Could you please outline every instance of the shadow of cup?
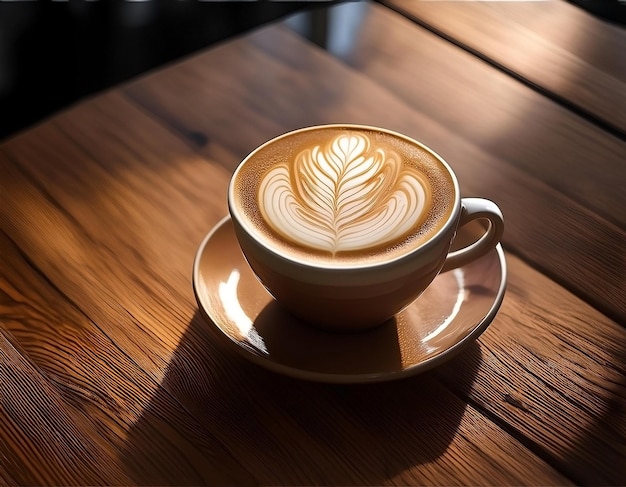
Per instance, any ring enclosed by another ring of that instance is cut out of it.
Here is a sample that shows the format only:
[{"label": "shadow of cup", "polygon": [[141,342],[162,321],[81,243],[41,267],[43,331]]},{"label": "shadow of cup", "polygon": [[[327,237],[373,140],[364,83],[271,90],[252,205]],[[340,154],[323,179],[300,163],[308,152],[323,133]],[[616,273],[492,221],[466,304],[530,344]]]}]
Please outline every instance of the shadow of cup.
[{"label": "shadow of cup", "polygon": [[320,330],[304,323],[293,316],[276,302],[272,300],[263,309],[254,321],[254,328],[263,338],[268,353],[274,362],[280,363],[292,369],[332,375],[339,377],[343,375],[358,376],[366,380],[368,376],[372,378],[397,371],[403,366],[398,337],[396,317],[373,329],[357,333],[338,333]]},{"label": "shadow of cup", "polygon": [[[480,344],[473,342],[442,368],[396,381],[361,384],[327,384],[296,379],[260,368],[222,349],[214,330],[200,314],[196,313],[171,360],[166,375],[146,411],[158,411],[166,415],[142,414],[129,433],[125,447],[129,462],[137,452],[148,455],[152,449],[173,448],[172,455],[178,454],[175,444],[151,442],[152,434],[162,421],[168,421],[167,415],[172,398],[196,418],[195,430],[180,432],[203,451],[216,440],[226,450],[235,454],[243,469],[251,473],[256,482],[266,484],[356,484],[367,479],[367,483],[386,483],[393,478],[402,484],[402,473],[418,465],[432,463],[447,452],[461,426],[468,404],[461,398],[468,394],[482,359]],[[268,346],[272,346],[272,335],[283,333],[282,320],[289,319],[276,304],[265,307],[256,324],[264,330]],[[210,475],[213,470],[203,455],[191,454],[178,466],[186,476]],[[371,338],[394,342],[395,324],[391,322],[374,331]],[[397,356],[392,345],[377,359],[393,366]],[[444,385],[447,376],[460,374],[464,377],[453,392]],[[303,327],[289,336],[301,339],[308,337],[307,328]],[[312,341],[310,351],[297,361],[307,361],[306,356],[321,352]],[[356,341],[354,349],[366,354],[365,342]],[[338,340],[354,340],[355,336],[343,335]],[[344,358],[337,356],[328,359],[345,363]],[[163,481],[155,472],[154,482]]]}]

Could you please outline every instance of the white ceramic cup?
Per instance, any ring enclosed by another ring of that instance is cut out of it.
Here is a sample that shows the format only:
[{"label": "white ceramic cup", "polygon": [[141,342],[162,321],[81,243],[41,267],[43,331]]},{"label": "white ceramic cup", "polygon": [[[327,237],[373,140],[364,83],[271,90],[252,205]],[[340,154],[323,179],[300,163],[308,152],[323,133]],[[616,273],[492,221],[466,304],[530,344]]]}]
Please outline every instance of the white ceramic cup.
[{"label": "white ceramic cup", "polygon": [[[373,127],[343,124],[303,128],[280,136],[267,142],[248,155],[240,164],[232,176],[228,193],[229,209],[238,241],[246,259],[260,281],[279,304],[310,324],[334,331],[358,331],[382,324],[418,298],[439,273],[463,266],[494,248],[501,239],[504,227],[502,213],[494,202],[480,198],[461,198],[458,181],[452,169],[441,157],[418,141],[392,131]],[[268,240],[242,208],[243,203],[259,199],[254,186],[242,184],[241,175],[247,165],[259,164],[259,152],[277,142],[284,143],[286,139],[293,138],[304,131],[314,131],[324,128],[337,128],[355,132],[372,130],[398,138],[435,158],[443,170],[449,174],[450,188],[447,194],[451,204],[451,210],[434,235],[418,245],[406,245],[402,252],[388,257],[383,253],[371,262],[321,262],[315,258],[308,258],[300,253],[296,255]],[[471,245],[450,253],[450,248],[459,227],[477,219],[484,220],[487,224],[484,235]]]}]

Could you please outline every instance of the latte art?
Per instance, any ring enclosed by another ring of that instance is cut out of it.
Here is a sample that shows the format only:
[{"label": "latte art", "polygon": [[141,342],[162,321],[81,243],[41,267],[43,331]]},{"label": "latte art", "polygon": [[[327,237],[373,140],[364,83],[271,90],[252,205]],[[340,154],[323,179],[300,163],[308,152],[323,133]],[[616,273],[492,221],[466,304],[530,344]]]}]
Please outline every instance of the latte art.
[{"label": "latte art", "polygon": [[292,160],[271,167],[261,179],[258,194],[258,205],[267,224],[283,237],[306,247],[332,253],[357,250],[383,245],[401,238],[412,230],[425,216],[431,191],[428,182],[417,169],[402,163],[401,156],[391,149],[374,145],[365,133],[344,132],[336,136],[326,144],[315,145],[300,152]]}]

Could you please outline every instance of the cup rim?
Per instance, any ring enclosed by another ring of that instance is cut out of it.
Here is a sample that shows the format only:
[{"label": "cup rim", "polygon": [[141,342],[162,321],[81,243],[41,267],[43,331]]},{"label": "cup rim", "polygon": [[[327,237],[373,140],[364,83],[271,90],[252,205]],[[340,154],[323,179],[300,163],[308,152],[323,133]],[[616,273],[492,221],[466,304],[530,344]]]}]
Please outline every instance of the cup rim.
[{"label": "cup rim", "polygon": [[[254,149],[243,159],[239,162],[230,179],[228,189],[228,207],[231,217],[257,244],[276,258],[304,268],[334,271],[366,270],[396,265],[412,257],[416,254],[425,252],[437,244],[441,237],[446,234],[457,220],[461,209],[461,201],[460,188],[456,174],[443,157],[420,141],[396,131],[371,125],[348,123],[332,123],[306,126],[283,133],[268,140]],[[291,256],[275,247],[268,241],[259,237],[258,233],[238,209],[234,203],[235,197],[235,181],[242,168],[254,155],[265,147],[277,141],[295,134],[314,130],[341,128],[360,130],[371,130],[380,132],[400,138],[423,149],[435,157],[447,171],[453,184],[454,192],[454,201],[451,213],[439,230],[426,241],[414,247],[410,247],[407,251],[388,259],[374,262],[336,263],[322,263]]]}]

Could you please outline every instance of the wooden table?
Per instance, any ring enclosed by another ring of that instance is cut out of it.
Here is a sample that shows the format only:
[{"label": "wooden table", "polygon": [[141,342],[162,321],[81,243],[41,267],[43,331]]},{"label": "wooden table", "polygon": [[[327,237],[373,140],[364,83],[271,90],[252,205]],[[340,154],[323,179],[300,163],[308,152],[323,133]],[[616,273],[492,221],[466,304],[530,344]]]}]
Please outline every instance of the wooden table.
[{"label": "wooden table", "polygon": [[[266,26],[90,99],[0,144],[0,483],[9,485],[196,484],[334,485],[495,484],[501,485],[626,484],[626,162],[626,31],[563,2],[476,3],[393,1],[359,5],[349,44],[325,52],[282,23]],[[198,310],[190,282],[194,254],[202,238],[227,212],[225,191],[233,169],[248,152],[267,139],[297,127],[332,122],[366,123],[398,130],[433,147],[455,167],[464,194],[492,198],[503,208],[507,227],[503,243],[508,265],[508,289],[499,313],[484,334],[460,355],[429,372],[397,381],[356,385],[333,385],[298,380],[267,371],[224,348]]]}]

